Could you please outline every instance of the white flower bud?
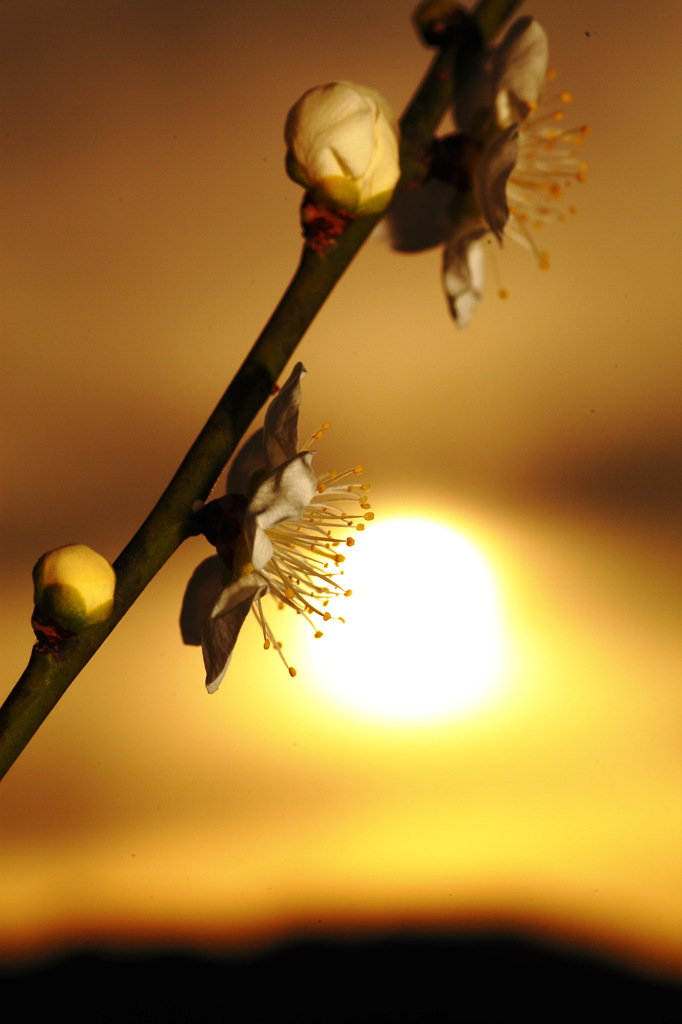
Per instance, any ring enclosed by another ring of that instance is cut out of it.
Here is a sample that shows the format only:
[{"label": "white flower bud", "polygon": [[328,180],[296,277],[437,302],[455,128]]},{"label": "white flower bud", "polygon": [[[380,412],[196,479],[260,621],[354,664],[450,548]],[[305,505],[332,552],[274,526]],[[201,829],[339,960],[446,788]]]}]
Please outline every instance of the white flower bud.
[{"label": "white flower bud", "polygon": [[308,190],[316,203],[354,214],[366,214],[380,212],[388,205],[400,175],[398,128],[392,113],[384,99],[375,90],[345,82],[338,82],[314,88],[305,93],[290,111],[285,125],[285,139],[287,146],[286,166],[289,176]]},{"label": "white flower bud", "polygon": [[112,610],[116,579],[114,570],[107,560],[86,545],[76,544],[58,548],[43,555],[36,564],[33,571],[35,605],[38,611],[69,631],[76,633],[88,626],[103,621],[108,618]]}]

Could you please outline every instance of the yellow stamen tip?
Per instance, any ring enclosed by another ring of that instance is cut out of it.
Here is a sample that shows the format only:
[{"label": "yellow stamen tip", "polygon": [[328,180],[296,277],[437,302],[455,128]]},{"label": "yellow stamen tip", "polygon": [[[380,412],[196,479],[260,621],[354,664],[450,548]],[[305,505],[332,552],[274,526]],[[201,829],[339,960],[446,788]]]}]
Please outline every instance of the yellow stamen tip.
[{"label": "yellow stamen tip", "polygon": [[270,648],[271,644],[269,639],[265,639],[263,646],[264,650],[268,650]]},{"label": "yellow stamen tip", "polygon": [[352,547],[355,543],[355,539],[351,537],[348,537],[345,542],[348,547]]},{"label": "yellow stamen tip", "polygon": [[369,512],[365,513],[363,518],[368,521],[370,521],[374,520],[375,516],[376,515],[372,512]]},{"label": "yellow stamen tip", "polygon": [[360,465],[358,465],[353,469],[353,473],[357,475],[363,473],[364,471],[364,466]]},{"label": "yellow stamen tip", "polygon": [[503,288],[501,288],[498,292],[498,297],[501,299],[507,299],[509,294],[507,290]]},{"label": "yellow stamen tip", "polygon": [[297,673],[297,672],[295,668],[290,666],[288,669],[289,674],[292,678],[296,677]]},{"label": "yellow stamen tip", "polygon": [[317,630],[314,635],[315,638],[320,638],[324,635],[322,631],[318,630]]},{"label": "yellow stamen tip", "polygon": [[567,91],[561,93],[560,98],[562,102],[567,103],[572,102],[573,98],[572,94]]},{"label": "yellow stamen tip", "polygon": [[356,530],[360,532],[365,530],[365,524],[361,522],[361,523],[356,524]]},{"label": "yellow stamen tip", "polygon": [[320,483],[317,487],[317,492],[321,494],[325,492],[326,490],[327,489],[325,485]]}]

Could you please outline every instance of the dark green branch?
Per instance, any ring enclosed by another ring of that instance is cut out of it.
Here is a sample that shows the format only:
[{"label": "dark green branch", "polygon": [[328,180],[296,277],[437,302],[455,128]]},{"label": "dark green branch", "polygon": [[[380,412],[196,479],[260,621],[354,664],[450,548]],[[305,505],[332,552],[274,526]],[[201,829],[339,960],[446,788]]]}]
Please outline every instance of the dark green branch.
[{"label": "dark green branch", "polygon": [[[355,218],[332,252],[322,255],[305,248],[298,268],[281,301],[150,515],[114,563],[118,581],[114,609],[109,619],[67,640],[57,652],[47,653],[34,648],[28,666],[0,710],[0,778],[4,775],[72,682],[165,562],[191,533],[191,507],[196,500],[206,498],[246,430],[271,393],[272,388],[320,308],[381,217],[376,215]],[[400,122],[403,134],[401,187],[412,180],[421,164],[422,154],[452,99],[458,42],[456,35],[438,54]],[[484,39],[489,39],[520,0],[480,0],[473,14]]]},{"label": "dark green branch", "polygon": [[521,6],[524,0],[480,0],[471,14],[477,23],[485,43],[490,43],[501,27],[517,8]]}]

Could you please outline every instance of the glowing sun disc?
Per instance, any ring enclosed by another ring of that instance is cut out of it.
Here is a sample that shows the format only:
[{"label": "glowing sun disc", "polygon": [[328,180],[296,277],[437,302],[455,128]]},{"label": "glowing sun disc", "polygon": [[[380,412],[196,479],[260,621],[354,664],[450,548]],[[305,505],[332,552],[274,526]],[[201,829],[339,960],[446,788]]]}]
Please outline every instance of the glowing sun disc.
[{"label": "glowing sun disc", "polygon": [[431,720],[457,716],[489,703],[498,690],[505,657],[499,601],[492,570],[477,547],[450,527],[428,519],[406,518],[374,523],[349,554],[347,579],[354,592],[340,610],[347,622],[332,624],[314,645],[316,683],[332,701],[366,717],[399,722]]}]

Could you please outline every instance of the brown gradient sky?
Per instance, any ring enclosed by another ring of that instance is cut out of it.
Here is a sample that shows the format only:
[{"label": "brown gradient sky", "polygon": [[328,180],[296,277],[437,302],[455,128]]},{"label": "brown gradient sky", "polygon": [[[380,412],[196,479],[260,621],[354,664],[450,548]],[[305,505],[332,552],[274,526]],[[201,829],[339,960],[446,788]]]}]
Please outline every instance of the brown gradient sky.
[{"label": "brown gradient sky", "polygon": [[[70,691],[0,787],[3,871],[0,954],[74,941],[173,937],[196,944],[392,922],[449,925],[482,919],[569,936],[650,962],[682,964],[681,696],[680,403],[680,144],[672,103],[680,95],[682,10],[673,0],[541,0],[524,5],[548,30],[558,86],[572,90],[574,123],[590,122],[588,181],[577,194],[578,217],[545,234],[554,267],[544,273],[511,242],[495,261],[510,298],[498,300],[494,280],[466,333],[453,328],[440,289],[438,252],[399,257],[370,241],[299,346],[308,371],[302,429],[332,420],[319,465],[367,465],[378,519],[413,513],[454,524],[482,546],[497,576],[512,649],[504,699],[472,717],[389,729],[338,711],[315,691],[315,667],[292,681],[249,629],[219,695],[207,699],[198,651],[181,647],[176,622],[185,580],[206,549],[197,539],[172,560]],[[401,0],[253,0],[239,5],[207,0],[0,0],[3,87],[4,267],[3,668],[8,692],[30,651],[31,567],[41,552],[70,541],[86,542],[113,560],[154,502],[285,288],[299,258],[298,189],[284,175],[282,129],[287,110],[306,88],[342,77],[380,89],[399,114],[430,60],[408,23],[414,3]],[[377,625],[365,641],[400,655],[411,606],[444,603],[438,553],[410,529],[400,552],[404,582],[394,630],[378,609],[394,596],[377,584]],[[450,673],[457,656],[435,627],[421,639]]]}]

